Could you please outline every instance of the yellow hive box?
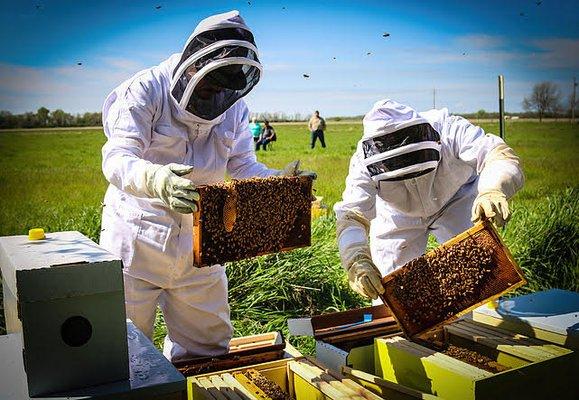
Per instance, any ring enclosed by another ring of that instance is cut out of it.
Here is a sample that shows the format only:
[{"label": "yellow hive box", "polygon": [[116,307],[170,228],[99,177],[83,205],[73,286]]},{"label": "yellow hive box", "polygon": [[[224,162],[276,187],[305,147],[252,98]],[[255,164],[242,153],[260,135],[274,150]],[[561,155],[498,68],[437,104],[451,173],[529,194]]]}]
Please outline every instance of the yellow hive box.
[{"label": "yellow hive box", "polygon": [[[304,357],[296,359],[287,359],[256,365],[251,367],[269,380],[275,383],[287,394],[292,398],[298,400],[336,399],[377,400],[382,398],[350,379],[345,377],[340,374],[326,369],[312,360]],[[188,378],[188,386],[189,400],[206,399],[235,399],[264,400],[269,398],[260,390],[247,383],[241,373],[249,369],[245,367],[216,373],[206,374]]]},{"label": "yellow hive box", "polygon": [[579,366],[577,354],[570,350],[548,343],[468,320],[459,320],[445,327],[448,343],[453,345],[472,350],[491,359],[487,366],[499,364],[501,372],[491,372],[400,337],[375,339],[375,372],[378,377],[393,382],[424,392],[434,394],[448,400],[457,399],[463,400],[474,399],[520,398],[531,399],[577,399],[577,373]]}]

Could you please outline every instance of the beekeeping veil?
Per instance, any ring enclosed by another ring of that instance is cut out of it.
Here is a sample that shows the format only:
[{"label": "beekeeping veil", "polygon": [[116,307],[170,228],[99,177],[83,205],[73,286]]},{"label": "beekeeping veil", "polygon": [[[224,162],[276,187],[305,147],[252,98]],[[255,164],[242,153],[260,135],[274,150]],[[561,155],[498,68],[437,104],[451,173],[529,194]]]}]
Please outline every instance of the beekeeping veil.
[{"label": "beekeeping veil", "polygon": [[362,146],[364,159],[363,164],[375,181],[398,181],[417,177],[435,170],[440,159],[440,135],[421,115],[411,108],[391,100],[385,100],[376,103],[372,109],[364,118],[364,134],[362,140]]},{"label": "beekeeping veil", "polygon": [[258,59],[258,52],[251,32],[237,10],[209,17],[200,22],[186,43],[179,62],[173,72],[171,82],[171,96],[180,110],[183,110],[203,120],[211,121],[220,116],[238,100],[250,92],[260,79],[262,72],[262,67]]}]

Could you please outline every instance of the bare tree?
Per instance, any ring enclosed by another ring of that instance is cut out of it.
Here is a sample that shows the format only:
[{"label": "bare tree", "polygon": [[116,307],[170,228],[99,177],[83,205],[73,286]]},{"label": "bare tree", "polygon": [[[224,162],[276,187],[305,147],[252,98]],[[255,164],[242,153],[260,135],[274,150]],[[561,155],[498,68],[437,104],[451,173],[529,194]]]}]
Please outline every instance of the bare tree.
[{"label": "bare tree", "polygon": [[549,112],[554,113],[558,112],[561,108],[561,93],[559,88],[555,83],[549,82],[542,82],[534,85],[532,93],[529,96],[525,97],[522,104],[524,109],[528,111],[534,111],[538,112],[540,121],[541,122],[544,115]]}]

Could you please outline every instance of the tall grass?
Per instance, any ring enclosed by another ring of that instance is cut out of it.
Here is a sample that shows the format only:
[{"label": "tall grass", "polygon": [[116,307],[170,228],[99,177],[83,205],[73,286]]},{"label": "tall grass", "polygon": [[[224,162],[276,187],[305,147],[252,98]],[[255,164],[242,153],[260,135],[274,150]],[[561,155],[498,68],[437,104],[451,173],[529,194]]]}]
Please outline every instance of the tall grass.
[{"label": "tall grass", "polygon": [[538,203],[532,208],[515,206],[513,216],[506,230],[504,235],[507,246],[520,266],[524,271],[529,284],[521,288],[519,292],[531,292],[553,288],[560,288],[579,292],[579,186],[554,193]]},{"label": "tall grass", "polygon": [[[564,123],[508,122],[507,127],[507,140],[521,157],[527,178],[526,186],[513,200],[514,215],[504,234],[506,242],[529,279],[529,285],[523,290],[531,291],[554,287],[577,290],[579,278],[577,259],[579,232],[579,164],[576,160],[579,149],[579,125]],[[40,226],[49,231],[78,230],[97,242],[100,232],[101,203],[107,184],[100,170],[100,149],[105,139],[101,130],[72,130],[68,131],[42,131],[0,132],[0,235],[26,234],[29,228]],[[349,290],[345,275],[340,267],[335,238],[335,220],[330,217],[314,221],[312,247],[230,264],[226,267],[229,278],[231,313],[237,336],[279,329],[286,333],[286,318],[354,308],[368,303]],[[315,182],[316,193],[330,206],[340,198],[348,168],[348,161],[362,132],[361,122],[330,124],[326,134],[327,148],[309,149],[309,133],[304,125],[276,125],[279,139],[273,151],[259,152],[258,159],[277,169],[293,159],[301,159],[303,167],[317,171],[319,179]],[[159,346],[166,331],[162,315],[158,314],[155,331],[155,342]],[[311,351],[312,341],[289,338],[305,352]],[[0,300],[0,335],[4,327],[2,305]],[[487,131],[496,132],[497,124],[483,124]]]}]

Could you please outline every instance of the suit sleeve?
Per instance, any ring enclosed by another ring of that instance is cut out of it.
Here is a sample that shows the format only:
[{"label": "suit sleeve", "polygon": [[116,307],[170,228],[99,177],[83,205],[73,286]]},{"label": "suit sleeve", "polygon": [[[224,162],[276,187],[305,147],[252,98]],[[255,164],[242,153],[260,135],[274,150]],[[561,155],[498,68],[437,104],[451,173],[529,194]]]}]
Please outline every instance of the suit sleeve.
[{"label": "suit sleeve", "polygon": [[377,184],[372,179],[366,168],[362,164],[362,158],[360,144],[357,150],[351,158],[350,163],[349,172],[345,183],[346,187],[343,193],[341,201],[335,204],[334,209],[337,220],[337,228],[338,246],[343,260],[350,258],[349,255],[349,249],[358,246],[367,246],[370,221],[374,219],[376,215],[376,197],[378,190]]},{"label": "suit sleeve", "polygon": [[490,134],[486,134],[482,128],[472,124],[464,118],[453,116],[448,118],[449,124],[449,136],[454,155],[458,158],[471,166],[479,174],[478,190],[479,194],[495,190],[501,191],[508,198],[512,197],[516,192],[522,188],[524,181],[524,175],[518,158],[513,151],[500,137]]},{"label": "suit sleeve", "polygon": [[143,155],[150,145],[154,108],[151,104],[151,100],[146,96],[146,92],[139,82],[128,87],[124,93],[118,94],[115,90],[106,100],[103,109],[103,127],[107,140],[102,149],[102,169],[105,177],[111,184],[128,193],[141,197],[146,196],[143,169],[152,163],[143,159]]}]

